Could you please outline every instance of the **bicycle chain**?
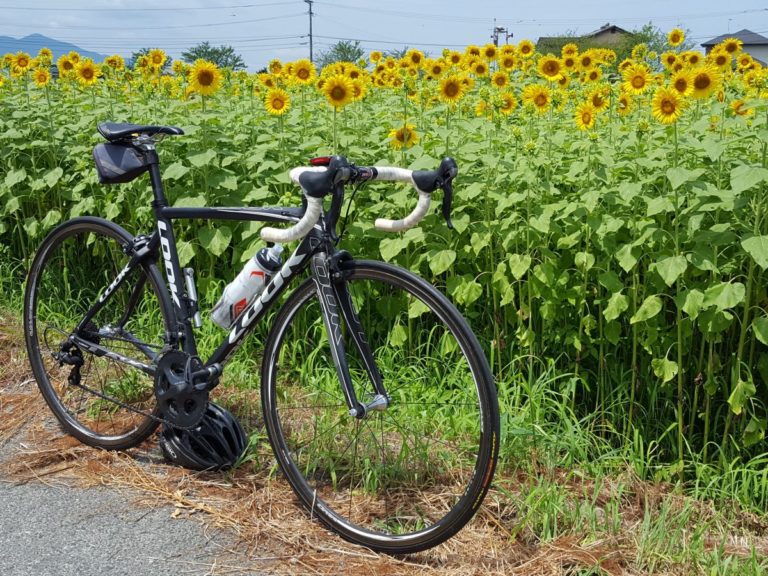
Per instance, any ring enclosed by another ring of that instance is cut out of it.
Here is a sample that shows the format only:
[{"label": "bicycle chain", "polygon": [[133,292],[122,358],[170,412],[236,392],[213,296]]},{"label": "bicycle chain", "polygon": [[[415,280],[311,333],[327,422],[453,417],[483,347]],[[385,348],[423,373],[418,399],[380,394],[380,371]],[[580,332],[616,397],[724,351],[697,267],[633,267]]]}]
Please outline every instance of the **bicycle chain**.
[{"label": "bicycle chain", "polygon": [[143,411],[100,392],[92,389],[80,382],[79,366],[74,366],[72,372],[77,372],[77,382],[71,372],[68,378],[68,383],[73,386],[77,387],[97,397],[117,405],[129,411],[143,416],[170,427],[186,431],[194,430],[197,426],[199,422],[192,426],[186,427],[176,425],[166,419],[151,413]]}]

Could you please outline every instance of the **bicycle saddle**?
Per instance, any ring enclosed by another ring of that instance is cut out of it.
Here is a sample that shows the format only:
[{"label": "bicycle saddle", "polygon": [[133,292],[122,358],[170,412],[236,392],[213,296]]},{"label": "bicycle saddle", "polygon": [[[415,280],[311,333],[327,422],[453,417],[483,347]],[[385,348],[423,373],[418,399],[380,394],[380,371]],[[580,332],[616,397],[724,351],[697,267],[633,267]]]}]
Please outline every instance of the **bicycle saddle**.
[{"label": "bicycle saddle", "polygon": [[151,136],[156,134],[177,135],[184,135],[183,130],[177,127],[168,126],[142,125],[127,123],[102,122],[98,126],[98,130],[101,135],[111,142],[123,140],[135,134],[145,134]]}]

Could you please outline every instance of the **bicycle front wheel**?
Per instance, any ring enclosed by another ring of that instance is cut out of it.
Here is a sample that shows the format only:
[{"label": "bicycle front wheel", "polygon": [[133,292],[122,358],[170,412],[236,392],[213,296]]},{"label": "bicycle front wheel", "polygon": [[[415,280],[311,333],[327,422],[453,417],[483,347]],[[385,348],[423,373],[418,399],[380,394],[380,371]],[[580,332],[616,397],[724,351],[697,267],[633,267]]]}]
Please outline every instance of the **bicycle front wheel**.
[{"label": "bicycle front wheel", "polygon": [[[31,366],[39,388],[50,408],[65,430],[86,444],[109,449],[125,449],[140,443],[154,431],[158,422],[151,417],[157,411],[152,377],[129,365],[74,344],[71,337],[88,310],[100,300],[108,287],[117,279],[130,259],[125,250],[131,244],[132,236],[119,226],[99,218],[83,217],[66,222],[51,232],[41,246],[32,264],[26,286],[24,307],[26,347]],[[145,262],[127,274],[106,301],[104,305],[79,334],[81,338],[135,362],[152,365],[165,343],[164,338],[170,329],[171,312],[160,296],[165,287],[155,263]]]},{"label": "bicycle front wheel", "polygon": [[[431,285],[407,271],[378,261],[351,261],[340,264],[351,298],[390,401],[385,411],[370,411],[363,420],[350,415],[332,357],[314,282],[310,278],[292,294],[281,309],[267,343],[262,371],[262,400],[267,431],[280,467],[305,506],[328,527],[350,541],[387,553],[409,553],[429,548],[450,538],[474,515],[490,485],[498,454],[499,418],[496,391],[487,361],[467,323],[450,302]],[[361,355],[344,327],[346,353],[357,397],[364,404],[372,400],[375,392]]]}]

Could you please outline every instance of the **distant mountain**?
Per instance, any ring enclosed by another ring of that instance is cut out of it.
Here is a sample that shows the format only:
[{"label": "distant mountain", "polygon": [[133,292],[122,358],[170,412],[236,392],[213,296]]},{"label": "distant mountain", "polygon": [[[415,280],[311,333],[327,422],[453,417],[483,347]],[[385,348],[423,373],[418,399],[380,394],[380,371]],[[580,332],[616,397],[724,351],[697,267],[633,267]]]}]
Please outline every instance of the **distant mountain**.
[{"label": "distant mountain", "polygon": [[89,57],[98,62],[102,61],[106,57],[101,54],[83,49],[74,44],[53,39],[40,34],[32,34],[23,38],[17,39],[7,36],[0,36],[0,55],[7,53],[14,53],[21,51],[28,53],[34,57],[42,47],[46,47],[52,50],[54,57],[54,62],[62,55],[74,50],[84,57]]}]

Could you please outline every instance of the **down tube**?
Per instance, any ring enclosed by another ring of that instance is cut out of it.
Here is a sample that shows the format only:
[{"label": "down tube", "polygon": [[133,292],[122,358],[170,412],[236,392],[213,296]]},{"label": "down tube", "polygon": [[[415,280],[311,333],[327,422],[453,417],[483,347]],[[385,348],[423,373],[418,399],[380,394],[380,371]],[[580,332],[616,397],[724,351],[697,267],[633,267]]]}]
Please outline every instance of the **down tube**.
[{"label": "down tube", "polygon": [[244,310],[233,325],[227,337],[207,361],[207,365],[217,363],[224,365],[239,347],[247,335],[260,320],[286,288],[292,279],[308,265],[310,255],[314,252],[317,239],[312,236],[304,238],[291,256],[285,263],[278,274],[274,276],[259,297]]}]

